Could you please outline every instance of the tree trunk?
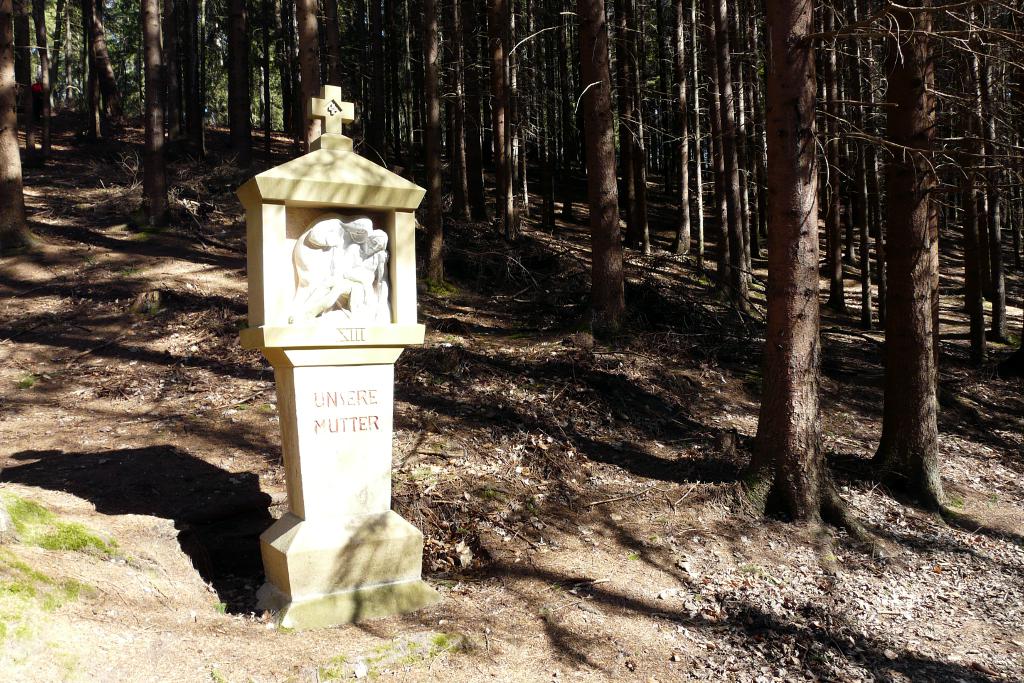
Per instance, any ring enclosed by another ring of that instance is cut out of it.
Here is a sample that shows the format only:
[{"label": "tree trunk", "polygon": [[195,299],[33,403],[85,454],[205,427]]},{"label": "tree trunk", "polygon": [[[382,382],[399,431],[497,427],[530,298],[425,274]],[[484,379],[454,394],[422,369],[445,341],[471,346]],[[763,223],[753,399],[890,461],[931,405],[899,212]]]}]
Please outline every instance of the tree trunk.
[{"label": "tree trunk", "polygon": [[482,118],[481,120],[479,45],[477,37],[478,23],[478,14],[474,0],[461,0],[463,4],[462,13],[462,36],[467,66],[464,70],[466,122],[465,141],[466,171],[469,208],[472,220],[487,220],[487,212],[483,173],[481,142]]},{"label": "tree trunk", "polygon": [[198,29],[198,14],[201,0],[181,0],[179,7],[181,11],[182,40],[181,53],[183,57],[183,87],[185,106],[185,119],[188,141],[193,153],[201,157],[205,155],[204,120],[202,106],[199,57],[200,53]]},{"label": "tree trunk", "polygon": [[[57,92],[57,99],[63,102],[63,89],[59,86],[58,75],[60,71],[62,52],[67,53],[65,47],[68,42],[69,35],[65,30],[66,14],[68,10],[65,0],[56,0],[53,42],[53,50],[48,52],[49,62],[49,69],[48,80],[51,93]],[[53,95],[47,106],[52,106]],[[45,13],[46,2],[44,2],[42,8]]]},{"label": "tree trunk", "polygon": [[102,118],[100,88],[97,68],[93,52],[91,48],[92,42],[90,37],[92,22],[87,19],[93,12],[92,6],[95,0],[82,0],[81,6],[82,10],[84,70],[88,70],[85,78],[86,92],[82,102],[85,106],[86,122],[85,130],[87,139],[94,141],[102,137]]},{"label": "tree trunk", "polygon": [[16,90],[13,21],[13,0],[0,0],[0,256],[6,256],[27,246],[29,239],[26,223],[21,164],[18,138]]},{"label": "tree trunk", "polygon": [[[370,148],[372,158],[385,164],[386,146],[385,82],[384,61],[384,48],[382,31],[383,23],[383,0],[369,0],[368,9],[370,24],[370,92],[371,114],[368,118],[367,142]],[[428,123],[424,122],[424,128]]]},{"label": "tree trunk", "polygon": [[249,47],[247,0],[230,0],[227,32],[228,36],[228,95],[229,123],[232,151],[236,158],[236,163],[243,168],[248,168],[252,162],[250,90]]},{"label": "tree trunk", "polygon": [[30,33],[30,0],[15,0],[14,9],[14,38],[16,47],[15,60],[15,73],[18,86],[18,97],[23,115],[22,121],[24,130],[25,140],[26,159],[35,159],[36,133],[34,103],[31,87],[33,83],[32,72],[32,57]]},{"label": "tree trunk", "polygon": [[723,169],[723,191],[725,195],[727,227],[730,259],[730,279],[729,298],[743,311],[749,307],[748,297],[749,277],[744,264],[744,234],[742,222],[740,199],[740,183],[736,142],[736,133],[728,33],[726,0],[708,0],[708,15],[714,19],[715,29],[715,57],[718,79],[719,114],[721,118]]},{"label": "tree trunk", "polygon": [[161,32],[159,0],[141,0],[141,19],[145,66],[145,142],[144,165],[144,195],[149,226],[165,225],[168,211],[168,204],[164,149],[164,96],[160,36]]},{"label": "tree trunk", "polygon": [[340,29],[338,14],[338,0],[321,0],[325,17],[325,36],[326,52],[324,56],[327,68],[327,82],[332,85],[343,86],[343,73],[341,56]]},{"label": "tree trunk", "polygon": [[49,53],[47,46],[47,35],[45,19],[45,0],[32,0],[33,17],[39,61],[40,82],[42,89],[42,109],[39,115],[41,126],[41,144],[42,156],[44,160],[49,156],[51,147],[50,132],[51,106],[51,75]]},{"label": "tree trunk", "polygon": [[594,335],[611,336],[620,329],[624,312],[624,281],[621,238],[619,227],[613,126],[612,119],[608,37],[604,0],[577,0],[581,69],[581,81],[589,85],[582,97],[585,124],[586,162],[592,250],[592,269],[591,300]]},{"label": "tree trunk", "polygon": [[496,182],[496,216],[500,221],[499,225],[508,239],[516,237],[512,170],[508,124],[509,91],[507,76],[507,62],[508,0],[489,0],[488,28],[490,49],[492,99],[491,104],[493,154]]},{"label": "tree trunk", "polygon": [[[852,205],[853,221],[858,230],[859,240],[859,262],[861,293],[860,320],[862,329],[869,330],[873,326],[871,275],[868,182],[865,143],[855,142],[859,147],[855,155],[855,186],[852,195]],[[869,86],[861,57],[861,40],[854,40],[850,50],[851,54],[849,73],[851,84],[851,92],[862,102],[866,102],[869,98],[867,93]],[[852,107],[852,119],[855,130],[865,130],[864,107],[858,103]],[[853,2],[853,20],[858,21],[860,0]]]},{"label": "tree trunk", "polygon": [[888,107],[887,134],[890,141],[908,151],[894,154],[887,171],[889,308],[886,323],[886,369],[882,436],[875,459],[887,483],[915,497],[923,506],[938,508],[944,499],[939,472],[936,387],[937,375],[934,350],[932,229],[931,222],[936,219],[929,196],[936,182],[929,155],[934,135],[934,71],[928,44],[932,14],[893,9],[894,33],[887,39]]},{"label": "tree trunk", "polygon": [[984,124],[983,134],[986,165],[990,167],[986,174],[988,205],[988,214],[987,218],[989,257],[991,269],[992,303],[991,329],[993,338],[999,342],[1007,338],[1006,309],[1006,294],[1005,277],[1002,258],[1002,208],[1000,184],[1000,174],[997,168],[991,168],[998,163],[995,159],[996,129],[996,117],[992,107],[991,68],[986,58],[980,65],[980,77],[979,82]]},{"label": "tree trunk", "polygon": [[768,248],[767,325],[764,352],[764,382],[755,451],[747,481],[752,495],[797,521],[815,523],[820,519],[827,472],[820,446],[819,397],[819,352],[817,164],[814,127],[815,75],[813,44],[804,37],[813,30],[812,4],[799,0],[767,0],[766,12],[773,49],[767,75],[766,120],[768,148]]},{"label": "tree trunk", "polygon": [[312,99],[318,95],[320,87],[319,77],[317,7],[317,0],[296,0],[296,20],[298,31],[299,65],[300,69],[300,89],[304,121],[300,124],[303,131],[304,149],[308,151],[310,143],[321,136],[321,120],[312,116],[310,109]]},{"label": "tree trunk", "polygon": [[[961,192],[964,217],[963,222],[964,263],[965,271],[965,306],[970,322],[971,360],[979,365],[985,360],[986,352],[985,323],[980,271],[977,208],[977,193],[974,186],[974,173],[964,173],[961,180]],[[964,164],[965,170],[972,164],[973,160],[967,159]]]},{"label": "tree trunk", "polygon": [[175,142],[181,139],[183,135],[182,120],[182,99],[179,60],[178,55],[178,33],[181,15],[181,0],[164,0],[163,33],[163,60],[165,72],[166,94],[166,114],[167,137],[170,142]]},{"label": "tree trunk", "polygon": [[[732,262],[729,232],[728,210],[726,200],[724,154],[722,150],[722,123],[718,81],[718,72],[713,54],[710,58],[712,63],[708,69],[709,115],[711,122],[711,135],[709,155],[714,186],[714,208],[717,233],[716,238],[718,251],[717,256],[716,286],[719,294],[723,296],[730,296]],[[708,49],[713,49],[716,43],[716,31],[713,16],[706,8],[704,19],[705,41]],[[709,4],[718,0],[708,0]]]},{"label": "tree trunk", "polygon": [[439,56],[438,13],[436,0],[423,0],[423,14],[424,28],[423,43],[425,108],[424,147],[427,188],[426,230],[428,235],[427,276],[429,281],[440,285],[444,280],[443,255],[441,152],[440,102],[438,93],[439,71]]},{"label": "tree trunk", "polygon": [[83,0],[83,22],[87,16],[89,20],[88,27],[92,58],[90,66],[90,72],[95,66],[96,74],[103,100],[104,113],[109,121],[119,121],[123,114],[120,95],[106,45],[105,31],[102,16],[103,7],[102,0]]},{"label": "tree trunk", "polygon": [[690,10],[692,43],[691,50],[692,74],[693,126],[694,134],[693,138],[694,156],[694,171],[696,202],[697,242],[697,262],[700,269],[704,268],[705,237],[704,224],[703,165],[701,126],[700,121],[700,93],[698,73],[699,69],[698,51],[699,35],[697,17],[697,0],[691,0]]},{"label": "tree trunk", "polygon": [[264,149],[264,160],[269,165],[271,154],[272,102],[270,85],[271,81],[270,72],[271,66],[270,33],[275,24],[272,0],[261,0],[262,25],[261,29],[262,37],[262,93],[263,107],[262,118]]},{"label": "tree trunk", "polygon": [[[838,95],[837,48],[834,40],[827,50],[824,59],[824,75],[826,95],[826,133],[827,185],[824,189],[827,197],[825,217],[827,260],[827,270],[829,278],[829,296],[825,306],[844,315],[848,312],[846,307],[843,265],[843,241],[841,211],[841,191],[840,146],[838,123]],[[824,30],[829,33],[835,29],[835,10],[829,7],[824,9]]]},{"label": "tree trunk", "polygon": [[[561,180],[559,184],[562,207],[561,216],[564,221],[573,221],[573,187],[568,177],[577,166],[579,160],[571,94],[572,88],[568,59],[571,44],[570,25],[565,12],[559,12],[558,17],[559,23],[557,56],[560,87],[559,91],[560,117],[562,144],[562,152],[560,158]],[[557,5],[561,8],[562,4],[560,0]]]},{"label": "tree trunk", "polygon": [[[463,72],[465,63],[463,41],[457,38],[448,41],[452,66],[450,70],[454,95],[453,106],[453,126],[450,143],[450,163],[452,191],[452,213],[458,219],[469,219],[468,200],[468,181],[466,165],[466,115]],[[450,0],[449,10],[449,36],[462,36],[461,0]]]},{"label": "tree trunk", "polygon": [[679,184],[678,188],[679,200],[676,235],[673,250],[677,255],[689,253],[691,236],[689,172],[689,144],[687,88],[685,28],[685,11],[684,0],[674,0],[674,57],[673,61],[675,85],[677,94],[676,110],[677,130],[679,137],[678,150],[679,176]]},{"label": "tree trunk", "polygon": [[[642,102],[641,86],[644,49],[640,46],[642,31],[637,29],[635,0],[623,0],[629,8],[631,20],[630,30],[627,34],[627,51],[625,57],[630,66],[627,73],[628,85],[631,89],[631,96],[633,115],[633,143],[630,161],[633,167],[631,176],[634,184],[633,199],[629,207],[630,215],[629,225],[639,243],[642,253],[646,255],[651,253],[648,217],[647,186],[647,154]],[[639,27],[643,24],[642,12]]]}]

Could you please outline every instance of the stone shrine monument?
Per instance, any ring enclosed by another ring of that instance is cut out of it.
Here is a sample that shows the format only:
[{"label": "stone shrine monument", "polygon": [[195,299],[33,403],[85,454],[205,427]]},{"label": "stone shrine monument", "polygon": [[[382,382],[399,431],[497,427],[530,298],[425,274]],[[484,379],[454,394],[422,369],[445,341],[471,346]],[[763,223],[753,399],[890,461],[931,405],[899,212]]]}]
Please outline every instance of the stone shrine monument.
[{"label": "stone shrine monument", "polygon": [[340,126],[353,120],[354,105],[341,101],[340,88],[327,85],[311,103],[311,115],[323,119],[323,135],[311,143],[309,153],[255,176],[238,190],[247,219],[248,327],[240,333],[243,347],[262,351],[274,369],[290,510],[259,538],[267,581],[258,594],[261,607],[277,611],[281,626],[296,628],[322,627],[415,610],[441,599],[421,578],[422,533],[391,509],[391,489],[394,364],[405,347],[424,343],[424,326],[416,322],[414,212],[426,192],[422,188],[354,153]]}]

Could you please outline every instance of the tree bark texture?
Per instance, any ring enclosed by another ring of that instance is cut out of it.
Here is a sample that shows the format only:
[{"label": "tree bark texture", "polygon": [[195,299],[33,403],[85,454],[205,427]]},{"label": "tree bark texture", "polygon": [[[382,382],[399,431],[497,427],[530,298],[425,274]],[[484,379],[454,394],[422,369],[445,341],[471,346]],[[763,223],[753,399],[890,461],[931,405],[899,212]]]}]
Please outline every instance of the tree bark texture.
[{"label": "tree bark texture", "polygon": [[423,16],[424,26],[423,43],[425,108],[424,147],[427,188],[426,228],[428,237],[427,272],[428,280],[438,284],[444,282],[443,253],[441,150],[441,135],[440,104],[438,91],[439,75],[439,58],[438,13],[436,0],[423,0]]},{"label": "tree bark texture", "polygon": [[677,254],[686,254],[690,251],[691,231],[689,173],[689,132],[688,121],[689,117],[687,91],[686,52],[685,34],[686,10],[683,0],[674,0],[674,49],[673,70],[676,92],[676,111],[677,131],[679,136],[678,151],[679,171],[677,227],[673,251]]},{"label": "tree bark texture", "polygon": [[50,53],[47,46],[47,35],[45,17],[45,0],[32,0],[33,20],[40,67],[39,71],[40,75],[39,81],[42,88],[42,110],[39,114],[41,139],[41,149],[43,160],[49,156],[51,145],[50,133],[51,105],[51,90]]},{"label": "tree bark texture", "polygon": [[7,255],[27,245],[28,236],[25,218],[25,210],[16,113],[17,101],[16,92],[13,17],[13,0],[0,0],[0,255]]},{"label": "tree bark texture", "polygon": [[766,117],[768,165],[772,170],[767,179],[768,205],[768,305],[764,360],[764,384],[752,471],[756,475],[770,472],[771,487],[765,498],[794,520],[813,523],[819,520],[827,475],[820,446],[819,407],[819,359],[820,355],[818,281],[818,173],[815,143],[815,64],[811,43],[802,39],[813,30],[813,6],[810,0],[767,0],[766,9],[772,48],[767,75]]},{"label": "tree bark texture", "polygon": [[232,151],[239,166],[245,168],[250,167],[252,159],[249,51],[247,0],[230,0],[227,31],[228,37],[228,95],[229,123]]},{"label": "tree bark texture", "polygon": [[707,0],[708,15],[713,18],[715,26],[715,59],[718,79],[717,84],[722,137],[721,148],[723,159],[723,191],[725,195],[727,230],[729,246],[730,274],[729,298],[743,311],[748,307],[749,276],[745,266],[744,251],[744,233],[741,213],[740,182],[736,142],[736,132],[728,34],[728,8],[726,0]]},{"label": "tree bark texture", "polygon": [[508,63],[507,59],[509,11],[508,0],[489,0],[488,30],[490,51],[492,135],[493,153],[496,181],[496,216],[499,221],[499,226],[507,238],[515,238],[517,230],[515,225],[511,144],[508,128],[509,104]]},{"label": "tree bark texture", "polygon": [[150,226],[162,225],[167,221],[168,205],[164,147],[164,90],[160,38],[161,34],[159,0],[141,0],[141,24],[143,40],[145,71],[145,117],[144,186],[147,216]]},{"label": "tree bark texture", "polygon": [[876,458],[884,479],[928,507],[938,507],[944,499],[939,471],[936,380],[933,317],[934,262],[932,255],[933,230],[930,222],[937,217],[932,210],[930,194],[935,182],[931,160],[926,155],[933,143],[935,116],[933,89],[934,75],[927,35],[931,27],[931,14],[897,10],[892,14],[900,30],[887,38],[888,103],[887,137],[906,151],[895,153],[886,172],[888,204],[887,260],[889,283],[885,354],[886,368],[882,434]]},{"label": "tree bark texture", "polygon": [[620,328],[625,307],[623,262],[618,212],[618,197],[615,170],[615,153],[612,115],[608,31],[603,0],[577,0],[581,69],[581,81],[586,92],[582,95],[592,252],[591,302],[594,334],[600,337],[615,334]]},{"label": "tree bark texture", "polygon": [[307,151],[311,142],[321,135],[321,120],[310,115],[311,100],[319,94],[319,64],[317,55],[318,49],[317,0],[295,0],[299,55],[301,106],[304,118],[300,125],[303,134],[304,146]]},{"label": "tree bark texture", "polygon": [[23,114],[22,121],[25,139],[26,159],[35,157],[36,139],[36,128],[35,123],[34,100],[31,89],[33,82],[30,31],[30,0],[15,0],[14,10],[15,72],[18,88],[18,96]]}]

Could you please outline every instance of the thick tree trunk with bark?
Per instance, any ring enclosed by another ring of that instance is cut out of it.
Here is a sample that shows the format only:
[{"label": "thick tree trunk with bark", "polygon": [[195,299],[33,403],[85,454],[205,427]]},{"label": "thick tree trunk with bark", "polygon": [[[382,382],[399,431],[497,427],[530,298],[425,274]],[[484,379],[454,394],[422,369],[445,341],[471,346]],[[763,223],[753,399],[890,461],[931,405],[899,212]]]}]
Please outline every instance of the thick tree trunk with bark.
[{"label": "thick tree trunk with bark", "polygon": [[161,34],[159,0],[141,0],[141,21],[145,66],[145,142],[144,165],[144,195],[149,226],[162,225],[166,222],[168,207],[164,149],[164,94],[160,38]]},{"label": "thick tree trunk with bark", "polygon": [[886,369],[882,436],[875,459],[885,481],[915,498],[922,505],[935,509],[943,503],[943,490],[939,472],[936,381],[933,316],[934,274],[932,221],[936,219],[930,195],[935,183],[932,161],[927,155],[934,136],[935,114],[933,92],[934,75],[927,35],[931,28],[931,14],[896,10],[892,11],[899,30],[887,39],[888,102],[887,133],[889,140],[907,151],[894,153],[886,173],[888,205],[887,259],[889,282],[889,296],[886,326]]},{"label": "thick tree trunk with bark", "polygon": [[17,104],[16,91],[13,21],[13,0],[0,0],[0,256],[5,256],[28,245],[29,241],[26,222],[16,111]]},{"label": "thick tree trunk with bark", "polygon": [[426,228],[428,236],[427,273],[428,280],[438,284],[444,282],[443,253],[441,150],[441,133],[439,88],[439,57],[438,12],[436,0],[423,0],[423,14],[424,26],[423,43],[425,108],[424,147],[427,187]]},{"label": "thick tree trunk with bark", "polygon": [[311,142],[321,135],[321,120],[311,116],[310,108],[312,98],[318,96],[320,87],[319,78],[317,8],[317,0],[296,0],[296,21],[298,29],[298,38],[301,100],[304,119],[301,123],[304,145],[306,151]]},{"label": "thick tree trunk with bark", "polygon": [[819,341],[817,164],[814,121],[815,71],[812,44],[802,38],[812,31],[812,4],[806,0],[768,0],[765,6],[773,50],[767,69],[766,119],[769,173],[768,178],[768,306],[764,358],[764,383],[755,452],[747,480],[752,496],[797,521],[815,523],[820,518],[829,483],[820,444],[819,399]]},{"label": "thick tree trunk with bark", "polygon": [[576,0],[580,34],[581,82],[588,84],[582,97],[591,234],[592,264],[591,301],[594,335],[611,336],[621,328],[625,305],[622,250],[619,224],[609,60],[608,30],[603,0]]},{"label": "thick tree trunk with bark", "polygon": [[249,45],[247,0],[230,0],[227,31],[228,37],[228,95],[229,123],[232,151],[239,166],[245,168],[251,166],[252,154],[249,67]]}]

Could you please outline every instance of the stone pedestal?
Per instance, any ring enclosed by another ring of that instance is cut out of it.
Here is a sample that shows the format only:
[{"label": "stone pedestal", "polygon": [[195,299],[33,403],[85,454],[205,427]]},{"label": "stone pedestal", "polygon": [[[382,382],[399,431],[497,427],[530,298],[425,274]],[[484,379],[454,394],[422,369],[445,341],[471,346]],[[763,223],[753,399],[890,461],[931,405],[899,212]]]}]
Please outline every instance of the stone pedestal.
[{"label": "stone pedestal", "polygon": [[414,610],[437,601],[440,595],[420,580],[423,534],[391,510],[391,489],[394,364],[405,347],[423,344],[425,332],[416,315],[415,211],[425,194],[424,189],[353,152],[351,139],[342,134],[342,124],[353,121],[354,105],[342,101],[339,87],[326,86],[309,103],[308,114],[322,120],[324,134],[310,144],[311,152],[257,175],[238,189],[247,221],[248,327],[240,332],[243,347],[260,350],[274,367],[290,511],[260,538],[268,583],[258,592],[261,606],[276,611],[283,626],[295,628],[321,627]]},{"label": "stone pedestal", "polygon": [[258,594],[260,608],[275,610],[282,627],[311,628],[341,624],[415,610],[440,600],[438,593],[421,580],[423,538],[421,532],[390,509],[392,452],[394,361],[401,349],[393,348],[382,356],[381,349],[263,349],[274,366],[290,512],[263,533],[260,540],[267,581]]}]

